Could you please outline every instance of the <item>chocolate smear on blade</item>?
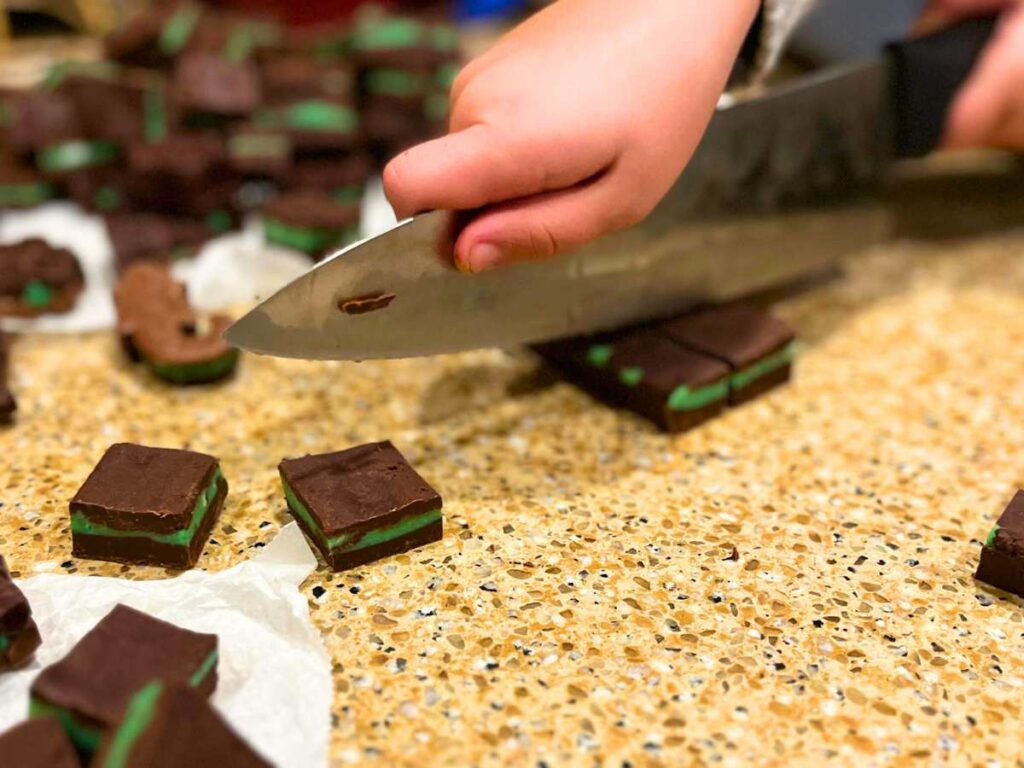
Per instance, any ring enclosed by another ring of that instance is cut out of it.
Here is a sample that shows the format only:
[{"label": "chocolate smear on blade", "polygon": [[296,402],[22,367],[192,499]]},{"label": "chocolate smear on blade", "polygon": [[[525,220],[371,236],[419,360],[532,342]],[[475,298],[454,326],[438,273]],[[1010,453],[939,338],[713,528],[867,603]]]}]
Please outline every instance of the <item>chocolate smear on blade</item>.
[{"label": "chocolate smear on blade", "polygon": [[362,296],[343,299],[338,302],[338,306],[341,311],[350,315],[357,315],[379,310],[386,308],[396,298],[395,294],[378,291],[368,294]]}]

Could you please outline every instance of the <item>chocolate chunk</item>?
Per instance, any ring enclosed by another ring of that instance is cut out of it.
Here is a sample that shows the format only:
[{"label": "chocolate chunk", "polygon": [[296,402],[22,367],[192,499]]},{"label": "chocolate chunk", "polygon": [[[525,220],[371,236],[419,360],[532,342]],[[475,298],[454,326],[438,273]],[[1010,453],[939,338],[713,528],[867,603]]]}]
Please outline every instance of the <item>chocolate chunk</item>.
[{"label": "chocolate chunk", "polygon": [[10,423],[17,408],[17,403],[8,385],[9,371],[10,345],[9,337],[0,330],[0,424]]},{"label": "chocolate chunk", "polygon": [[105,217],[105,223],[115,254],[118,270],[122,271],[130,265],[140,261],[167,262],[180,253],[188,253],[211,237],[213,232],[202,222],[192,218],[168,216],[156,213],[123,213]]},{"label": "chocolate chunk", "polygon": [[120,725],[106,734],[92,763],[92,768],[180,768],[184,766],[199,768],[270,768],[271,764],[259,756],[222,718],[208,701],[189,687],[165,684],[158,681],[146,686],[133,698]]},{"label": "chocolate chunk", "polygon": [[56,717],[42,717],[23,722],[0,735],[0,768],[79,768],[80,764],[73,746]]},{"label": "chocolate chunk", "polygon": [[30,605],[22,592],[13,582],[3,557],[0,555],[0,671],[19,667],[30,661],[41,642],[38,627],[33,619]]},{"label": "chocolate chunk", "polygon": [[377,292],[362,296],[345,299],[339,301],[339,309],[345,313],[351,315],[358,315],[386,308],[395,298],[395,294],[391,293]]},{"label": "chocolate chunk", "polygon": [[24,317],[34,317],[42,314],[67,312],[72,308],[84,286],[84,276],[76,257],[68,249],[52,247],[40,238],[32,238],[14,244],[0,245],[0,316],[9,315]]},{"label": "chocolate chunk", "polygon": [[173,79],[173,86],[176,102],[182,109],[211,114],[238,117],[248,115],[260,105],[262,99],[259,75],[254,64],[248,61],[236,61],[219,53],[197,51],[184,54],[176,63]]},{"label": "chocolate chunk", "polygon": [[78,557],[183,569],[194,566],[222,509],[229,488],[215,457],[190,451],[148,447],[134,444],[115,444],[110,447],[69,504],[74,555]]},{"label": "chocolate chunk", "polygon": [[1024,489],[1017,492],[992,529],[982,549],[979,565],[974,578],[1000,589],[1024,597]]},{"label": "chocolate chunk", "polygon": [[115,289],[115,302],[118,314],[118,330],[125,348],[133,359],[141,359],[157,377],[176,384],[195,384],[216,381],[233,373],[239,357],[238,350],[229,346],[221,337],[231,323],[230,317],[215,314],[209,318],[209,328],[201,332],[198,318],[189,305],[184,286],[173,279],[166,265],[149,262],[139,262],[124,269]]},{"label": "chocolate chunk", "polygon": [[360,208],[355,204],[338,201],[328,193],[315,190],[303,190],[284,194],[263,208],[262,214],[265,236],[268,242],[302,251],[314,257],[318,257],[357,239]]},{"label": "chocolate chunk", "polygon": [[438,540],[442,537],[442,499],[406,461],[389,441],[360,446],[339,452],[282,460],[279,469],[289,510],[334,571],[353,567]]},{"label": "chocolate chunk", "polygon": [[712,308],[684,315],[661,324],[659,330],[675,341],[698,352],[720,359],[731,367],[730,388],[730,404],[741,404],[788,380],[795,353],[795,334],[789,326],[769,314],[749,305],[736,304]]},{"label": "chocolate chunk", "polygon": [[56,715],[79,750],[89,753],[97,748],[104,733],[121,722],[133,697],[154,680],[191,686],[204,696],[211,696],[217,684],[218,643],[216,635],[192,632],[123,605],[118,605],[78,642],[64,658],[43,670],[31,685],[30,713],[31,717]]}]

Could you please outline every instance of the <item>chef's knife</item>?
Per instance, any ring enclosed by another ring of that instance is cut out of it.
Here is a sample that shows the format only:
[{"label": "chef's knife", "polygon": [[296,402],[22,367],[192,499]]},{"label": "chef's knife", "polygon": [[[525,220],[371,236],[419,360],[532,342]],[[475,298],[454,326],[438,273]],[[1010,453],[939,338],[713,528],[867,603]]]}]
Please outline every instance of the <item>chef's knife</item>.
[{"label": "chef's knife", "polygon": [[364,359],[405,357],[534,342],[648,320],[701,302],[724,300],[783,285],[836,265],[844,256],[884,238],[886,217],[876,192],[896,158],[925,154],[937,145],[951,100],[991,35],[996,22],[992,18],[972,21],[932,37],[893,46],[883,57],[803,78],[774,90],[720,107],[688,168],[672,191],[644,223],[565,257],[512,266],[469,277],[439,260],[434,248],[450,214],[438,210],[404,221],[392,230],[339,251],[251,311],[225,333],[229,343],[262,354],[310,359]]}]

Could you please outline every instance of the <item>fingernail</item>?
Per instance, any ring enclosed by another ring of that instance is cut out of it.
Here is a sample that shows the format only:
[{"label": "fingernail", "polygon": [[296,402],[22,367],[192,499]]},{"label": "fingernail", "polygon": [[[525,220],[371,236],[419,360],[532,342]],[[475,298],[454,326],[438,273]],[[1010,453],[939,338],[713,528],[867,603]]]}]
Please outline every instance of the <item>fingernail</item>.
[{"label": "fingernail", "polygon": [[502,253],[501,249],[490,243],[478,243],[470,249],[468,257],[464,266],[469,272],[476,273],[485,271],[493,268],[499,265],[502,260]]}]

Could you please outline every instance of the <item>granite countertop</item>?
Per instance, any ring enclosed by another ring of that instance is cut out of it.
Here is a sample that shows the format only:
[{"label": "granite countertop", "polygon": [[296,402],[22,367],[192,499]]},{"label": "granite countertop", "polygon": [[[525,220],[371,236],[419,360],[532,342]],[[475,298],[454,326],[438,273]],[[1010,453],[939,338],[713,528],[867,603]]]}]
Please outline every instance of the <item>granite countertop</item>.
[{"label": "granite countertop", "polygon": [[171,390],[126,363],[112,333],[81,337],[21,337],[13,350],[13,384],[22,406],[16,426],[0,431],[0,548],[17,574],[59,571],[154,578],[167,572],[71,559],[67,503],[109,443],[121,440],[194,448],[220,455],[232,492],[199,567],[218,570],[251,556],[288,521],[275,472],[279,459],[390,437],[446,498],[444,541],[349,573],[316,572],[303,587],[334,663],[336,691],[332,753],[338,765],[651,765],[834,762],[853,765],[1009,761],[1020,751],[1024,609],[1006,596],[980,588],[972,579],[981,540],[1024,476],[1024,233],[945,244],[892,244],[851,261],[847,277],[791,299],[777,309],[800,329],[807,346],[793,384],[688,434],[669,439],[541,374],[532,356],[491,351],[433,359],[358,364],[306,363],[245,356],[237,379],[217,387]]}]

